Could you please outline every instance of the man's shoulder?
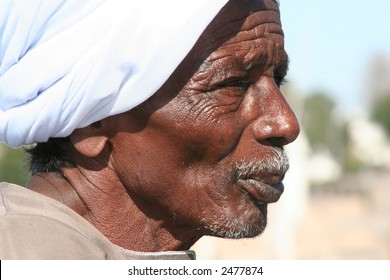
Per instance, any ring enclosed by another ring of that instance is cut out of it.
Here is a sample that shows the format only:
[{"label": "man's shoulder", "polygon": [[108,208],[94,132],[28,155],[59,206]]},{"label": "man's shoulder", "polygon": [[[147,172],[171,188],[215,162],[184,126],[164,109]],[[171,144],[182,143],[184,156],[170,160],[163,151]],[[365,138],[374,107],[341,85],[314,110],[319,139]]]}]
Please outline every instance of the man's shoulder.
[{"label": "man's shoulder", "polygon": [[55,223],[59,222],[67,225],[71,227],[90,227],[91,225],[75,212],[65,205],[53,199],[20,186],[8,183],[0,183],[0,217],[17,218],[27,217],[25,218],[39,217]]},{"label": "man's shoulder", "polygon": [[72,258],[85,259],[83,258],[94,259],[107,258],[109,254],[111,243],[96,229],[88,222],[71,209],[57,201],[19,186],[7,183],[0,183],[0,228],[2,233],[0,237],[0,259],[65,259]]},{"label": "man's shoulder", "polygon": [[194,251],[176,252],[144,253],[123,249],[113,244],[102,234],[88,222],[71,209],[57,201],[20,186],[7,183],[0,183],[0,259],[195,259]]}]

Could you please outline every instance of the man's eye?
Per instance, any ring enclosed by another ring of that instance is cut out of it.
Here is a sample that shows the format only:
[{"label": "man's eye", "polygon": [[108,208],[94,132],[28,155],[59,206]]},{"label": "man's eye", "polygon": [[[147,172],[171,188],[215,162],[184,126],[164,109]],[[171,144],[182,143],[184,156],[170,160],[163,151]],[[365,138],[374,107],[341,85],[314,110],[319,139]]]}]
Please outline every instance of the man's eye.
[{"label": "man's eye", "polygon": [[248,82],[240,78],[233,78],[235,79],[230,79],[226,81],[222,82],[222,83],[216,86],[216,89],[226,88],[233,87],[243,89],[247,89],[249,86]]}]

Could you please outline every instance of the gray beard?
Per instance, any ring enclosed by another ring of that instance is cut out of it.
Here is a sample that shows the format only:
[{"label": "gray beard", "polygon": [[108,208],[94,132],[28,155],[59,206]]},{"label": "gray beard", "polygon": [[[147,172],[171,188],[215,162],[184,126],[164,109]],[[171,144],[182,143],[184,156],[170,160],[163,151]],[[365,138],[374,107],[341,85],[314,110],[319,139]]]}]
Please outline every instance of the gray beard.
[{"label": "gray beard", "polygon": [[289,160],[285,152],[282,148],[274,148],[271,156],[266,157],[259,161],[252,161],[242,160],[236,164],[235,172],[236,180],[248,178],[251,174],[255,174],[260,171],[267,173],[276,174],[282,174],[286,173],[289,168]]},{"label": "gray beard", "polygon": [[[210,235],[218,237],[237,239],[254,237],[260,235],[265,230],[267,222],[267,205],[264,203],[254,201],[259,209],[263,214],[264,216],[260,224],[251,224],[245,223],[241,217],[229,218],[222,216],[216,217],[212,220],[207,219],[202,221],[206,229],[211,232]],[[244,159],[237,163],[235,169],[235,179],[232,181],[250,177],[251,175],[260,171],[273,174],[284,174],[289,168],[289,161],[285,151],[281,148],[274,148],[272,155],[266,157],[259,161],[248,161]],[[227,214],[230,209],[226,209]],[[260,208],[264,208],[261,211]],[[222,213],[224,212],[222,208]]]},{"label": "gray beard", "polygon": [[[266,212],[264,217],[260,224],[247,224],[239,217],[232,219],[223,218],[215,219],[212,223],[204,221],[205,227],[210,233],[211,236],[226,238],[234,239],[247,238],[255,237],[259,235],[265,230],[267,222]],[[263,208],[268,206],[264,205]]]}]

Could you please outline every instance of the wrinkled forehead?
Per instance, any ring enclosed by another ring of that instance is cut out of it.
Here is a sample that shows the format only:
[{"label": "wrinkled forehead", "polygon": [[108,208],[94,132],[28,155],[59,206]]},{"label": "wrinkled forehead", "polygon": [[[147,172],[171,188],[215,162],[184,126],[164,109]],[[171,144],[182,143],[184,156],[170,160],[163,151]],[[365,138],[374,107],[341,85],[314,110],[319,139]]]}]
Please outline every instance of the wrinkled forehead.
[{"label": "wrinkled forehead", "polygon": [[[247,32],[249,37],[258,31],[264,33],[264,30],[258,30],[258,26],[267,28],[266,33],[278,34],[279,37],[283,37],[283,33],[280,22],[279,5],[273,0],[230,0],[221,10],[204,31],[190,52],[159,91],[165,95],[169,92],[173,94],[180,91],[196,72],[202,72],[202,68],[207,67],[208,61],[215,55],[223,55],[224,52],[218,51],[231,43],[234,44],[234,40],[243,40],[242,36],[237,38],[237,34]],[[272,29],[274,30],[269,29],[269,23],[274,23]],[[242,56],[242,54],[237,54],[237,56]],[[231,55],[230,49],[228,54]]]},{"label": "wrinkled forehead", "polygon": [[[211,53],[224,45],[235,43],[237,33],[253,33],[253,30],[265,33],[277,34],[283,37],[283,32],[281,26],[279,7],[278,3],[273,0],[230,0],[208,26],[202,34],[190,53],[188,55],[186,60],[191,62],[191,67],[199,67]],[[262,28],[268,28],[268,30],[262,30]],[[272,23],[272,30],[269,28]]]}]

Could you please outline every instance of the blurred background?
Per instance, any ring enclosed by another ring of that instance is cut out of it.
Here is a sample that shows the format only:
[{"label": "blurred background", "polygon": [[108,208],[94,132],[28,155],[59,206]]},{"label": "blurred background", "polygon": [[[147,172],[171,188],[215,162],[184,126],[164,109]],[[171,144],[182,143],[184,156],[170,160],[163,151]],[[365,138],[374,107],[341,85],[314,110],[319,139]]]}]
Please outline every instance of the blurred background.
[{"label": "blurred background", "polygon": [[[285,193],[279,202],[269,206],[269,223],[265,232],[259,239],[229,240],[205,237],[194,246],[199,259],[390,259],[390,34],[390,1],[380,0],[367,1],[359,0],[321,0],[317,1],[303,0],[281,0],[282,21],[285,33],[286,47],[290,57],[290,70],[283,91],[300,120],[302,132],[297,141],[287,147],[292,166],[285,179]],[[26,159],[22,149],[12,149],[0,145],[0,180],[24,185],[27,180]]]}]

